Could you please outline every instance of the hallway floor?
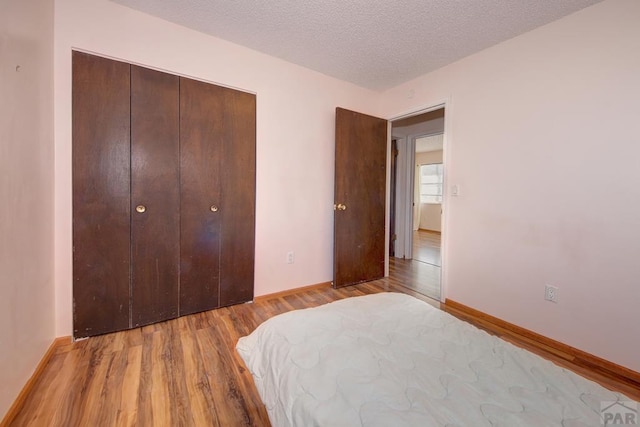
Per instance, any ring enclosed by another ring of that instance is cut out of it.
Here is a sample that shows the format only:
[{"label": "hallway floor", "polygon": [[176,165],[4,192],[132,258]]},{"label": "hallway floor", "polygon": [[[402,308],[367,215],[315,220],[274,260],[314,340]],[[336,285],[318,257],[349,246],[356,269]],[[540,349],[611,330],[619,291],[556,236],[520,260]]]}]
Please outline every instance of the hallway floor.
[{"label": "hallway floor", "polygon": [[[441,236],[439,233],[422,230],[414,231],[413,238],[413,259],[406,259],[394,258],[394,264],[391,265],[392,270],[391,274],[396,274],[405,280],[409,288],[433,299],[440,300],[441,292]],[[394,265],[401,268],[394,271]],[[404,275],[409,275],[406,277],[401,277]],[[410,275],[412,280],[408,280]]]}]

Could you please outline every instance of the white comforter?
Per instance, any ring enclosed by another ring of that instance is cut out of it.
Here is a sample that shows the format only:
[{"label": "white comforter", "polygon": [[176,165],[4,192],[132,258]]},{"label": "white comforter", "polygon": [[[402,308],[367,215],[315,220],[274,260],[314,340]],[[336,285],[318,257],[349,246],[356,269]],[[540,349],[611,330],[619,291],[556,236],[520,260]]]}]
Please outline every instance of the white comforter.
[{"label": "white comforter", "polygon": [[314,308],[289,312],[269,319],[248,336],[238,340],[237,349],[252,374],[273,426],[437,426],[446,425],[469,426],[600,426],[601,401],[629,400],[531,353],[514,346],[419,300],[404,294],[384,293],[345,299]]}]

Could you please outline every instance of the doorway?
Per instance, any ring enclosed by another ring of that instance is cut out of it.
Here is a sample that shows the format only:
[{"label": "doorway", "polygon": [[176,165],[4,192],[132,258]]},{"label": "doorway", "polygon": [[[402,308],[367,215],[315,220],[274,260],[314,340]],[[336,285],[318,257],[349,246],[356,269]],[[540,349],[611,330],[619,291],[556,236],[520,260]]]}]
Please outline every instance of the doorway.
[{"label": "doorway", "polygon": [[391,137],[398,152],[395,170],[390,171],[392,184],[391,193],[396,202],[391,207],[393,222],[390,227],[394,232],[389,235],[390,249],[395,264],[403,264],[419,273],[420,281],[415,290],[437,300],[441,300],[442,266],[441,246],[442,238],[442,222],[444,183],[444,168],[443,155],[444,151],[445,107],[439,107],[430,111],[419,113],[391,121]]}]

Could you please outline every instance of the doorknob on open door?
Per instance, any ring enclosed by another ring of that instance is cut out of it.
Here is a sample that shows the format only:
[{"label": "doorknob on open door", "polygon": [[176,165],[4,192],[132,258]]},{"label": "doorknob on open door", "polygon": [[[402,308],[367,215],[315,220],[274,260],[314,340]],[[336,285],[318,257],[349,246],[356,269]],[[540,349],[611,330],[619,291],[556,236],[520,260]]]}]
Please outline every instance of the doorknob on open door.
[{"label": "doorknob on open door", "polygon": [[338,210],[343,211],[347,209],[346,205],[339,203],[334,205],[334,210]]}]

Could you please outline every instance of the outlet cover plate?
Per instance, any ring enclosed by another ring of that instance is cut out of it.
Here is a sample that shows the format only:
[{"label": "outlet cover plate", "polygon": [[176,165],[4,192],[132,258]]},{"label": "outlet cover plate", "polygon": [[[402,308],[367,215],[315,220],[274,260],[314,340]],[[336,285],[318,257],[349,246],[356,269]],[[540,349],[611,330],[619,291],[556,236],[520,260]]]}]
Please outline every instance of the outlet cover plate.
[{"label": "outlet cover plate", "polygon": [[558,294],[559,288],[549,285],[545,285],[545,300],[550,301],[556,303],[558,302]]}]

